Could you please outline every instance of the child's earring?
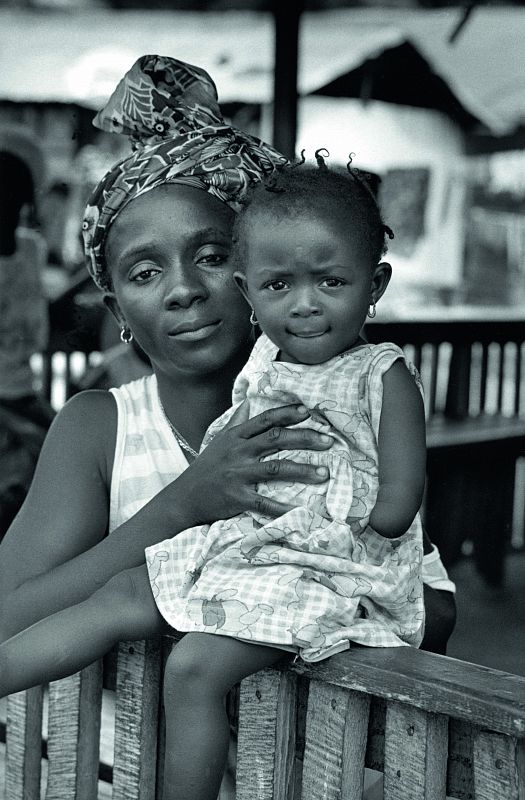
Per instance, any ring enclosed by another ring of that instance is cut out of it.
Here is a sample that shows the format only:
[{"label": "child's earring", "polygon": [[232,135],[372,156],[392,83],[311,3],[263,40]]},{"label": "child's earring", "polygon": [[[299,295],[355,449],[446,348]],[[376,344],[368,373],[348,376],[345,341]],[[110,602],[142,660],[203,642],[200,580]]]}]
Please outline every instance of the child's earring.
[{"label": "child's earring", "polygon": [[254,310],[252,307],[251,311],[249,321],[250,319],[250,322],[254,327],[258,325],[259,324],[257,319],[256,319]]},{"label": "child's earring", "polygon": [[127,325],[122,325],[120,331],[120,338],[123,343],[130,344],[134,338],[131,330]]},{"label": "child's earring", "polygon": [[372,318],[376,317],[376,304],[375,300],[372,300],[372,302],[369,306],[368,312],[367,313],[367,317]]}]

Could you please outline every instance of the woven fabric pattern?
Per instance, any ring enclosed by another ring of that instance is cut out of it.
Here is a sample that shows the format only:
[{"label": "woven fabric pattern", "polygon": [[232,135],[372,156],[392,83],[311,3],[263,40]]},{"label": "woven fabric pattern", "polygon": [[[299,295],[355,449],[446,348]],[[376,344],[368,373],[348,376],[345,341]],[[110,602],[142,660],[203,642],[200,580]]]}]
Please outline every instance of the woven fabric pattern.
[{"label": "woven fabric pattern", "polygon": [[110,225],[126,204],[135,198],[163,184],[178,183],[204,190],[238,212],[250,187],[278,167],[287,163],[287,159],[261,140],[226,124],[219,109],[216,88],[211,78],[204,70],[173,58],[155,55],[145,55],[138,60],[120,82],[105,106],[95,117],[94,124],[105,131],[129,136],[135,150],[107,173],[94,190],[88,202],[83,221],[83,234],[87,268],[99,288],[103,290],[111,289],[104,256],[105,238]]}]

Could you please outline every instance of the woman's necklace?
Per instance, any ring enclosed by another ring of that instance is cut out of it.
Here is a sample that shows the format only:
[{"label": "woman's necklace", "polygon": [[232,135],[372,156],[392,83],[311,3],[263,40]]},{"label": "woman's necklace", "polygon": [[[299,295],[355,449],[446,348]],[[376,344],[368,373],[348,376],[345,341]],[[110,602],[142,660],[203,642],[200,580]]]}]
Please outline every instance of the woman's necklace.
[{"label": "woman's necklace", "polygon": [[198,453],[193,449],[172,423],[168,417],[166,413],[159,395],[159,404],[164,417],[170,428],[177,442],[182,449],[188,453],[194,458],[198,458]]}]

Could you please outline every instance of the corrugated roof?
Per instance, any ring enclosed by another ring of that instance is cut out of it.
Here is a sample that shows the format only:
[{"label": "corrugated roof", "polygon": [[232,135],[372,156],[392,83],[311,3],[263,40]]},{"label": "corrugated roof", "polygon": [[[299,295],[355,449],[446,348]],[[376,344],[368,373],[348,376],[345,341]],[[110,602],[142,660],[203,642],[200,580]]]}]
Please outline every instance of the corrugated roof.
[{"label": "corrugated roof", "polygon": [[[205,67],[217,82],[220,101],[268,102],[272,98],[273,70],[273,20],[269,14],[245,12],[114,11],[103,9],[47,12],[16,9],[0,9],[0,100],[73,102],[98,109],[127,68],[144,52],[171,55]],[[459,9],[431,11],[348,9],[304,14],[301,25],[299,88],[304,95],[312,92],[385,50],[409,40],[447,84],[466,109],[496,133],[512,131],[517,123],[525,119],[525,86],[522,75],[525,58],[525,8],[478,8],[453,45],[448,44],[448,37],[458,20]]]}]

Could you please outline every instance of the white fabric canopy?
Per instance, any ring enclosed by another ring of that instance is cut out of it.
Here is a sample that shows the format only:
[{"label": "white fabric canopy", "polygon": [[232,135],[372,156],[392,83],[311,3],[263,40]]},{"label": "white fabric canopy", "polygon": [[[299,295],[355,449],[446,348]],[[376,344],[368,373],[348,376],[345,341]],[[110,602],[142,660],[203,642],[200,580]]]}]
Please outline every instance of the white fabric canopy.
[{"label": "white fabric canopy", "polygon": [[[271,102],[273,86],[273,20],[269,14],[246,12],[184,12],[109,10],[99,8],[94,10],[54,11],[15,9],[0,10],[0,100],[73,102],[98,109],[123,73],[141,54],[154,53],[169,55],[206,67],[216,81],[221,102]],[[409,40],[467,109],[497,134],[511,132],[519,122],[525,122],[525,84],[522,73],[525,62],[525,8],[478,7],[452,46],[447,40],[460,18],[460,9],[425,11],[401,9],[346,9],[302,14],[300,42],[299,89],[302,94],[309,94],[389,48]]]}]

